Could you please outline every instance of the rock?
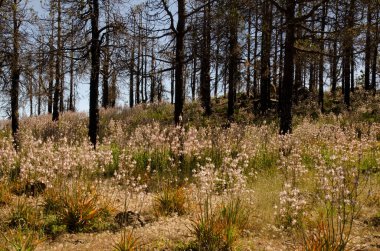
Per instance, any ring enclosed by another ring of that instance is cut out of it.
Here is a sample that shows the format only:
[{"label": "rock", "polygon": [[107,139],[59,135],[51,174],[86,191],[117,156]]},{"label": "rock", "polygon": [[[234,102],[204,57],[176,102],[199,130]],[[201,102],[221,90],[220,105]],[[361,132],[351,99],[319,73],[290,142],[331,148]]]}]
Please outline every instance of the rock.
[{"label": "rock", "polygon": [[40,181],[36,181],[32,182],[21,182],[12,187],[11,191],[18,196],[24,195],[31,196],[35,197],[44,192],[46,188],[46,184]]},{"label": "rock", "polygon": [[118,223],[120,227],[132,226],[133,227],[142,227],[146,224],[144,218],[137,213],[130,211],[124,212],[126,211],[122,212],[121,212],[116,215],[115,218],[116,223]]},{"label": "rock", "polygon": [[370,220],[370,224],[375,227],[379,227],[380,225],[380,216],[375,216],[377,217],[372,217]]},{"label": "rock", "polygon": [[45,191],[47,185],[40,181],[34,181],[36,182],[31,182],[26,184],[24,189],[24,193],[29,196],[37,196]]}]

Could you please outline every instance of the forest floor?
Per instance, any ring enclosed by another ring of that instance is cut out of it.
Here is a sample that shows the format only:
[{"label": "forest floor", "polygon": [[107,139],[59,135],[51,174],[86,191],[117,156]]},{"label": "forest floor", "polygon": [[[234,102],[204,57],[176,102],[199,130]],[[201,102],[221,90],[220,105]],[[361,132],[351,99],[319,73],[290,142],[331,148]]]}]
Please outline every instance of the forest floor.
[{"label": "forest floor", "polygon": [[80,113],[63,113],[58,124],[51,122],[49,116],[26,118],[21,121],[20,141],[22,146],[18,153],[13,150],[9,129],[6,124],[0,131],[0,250],[246,250],[380,250],[380,98],[364,93],[356,93],[350,112],[338,101],[340,97],[326,97],[325,112],[321,113],[312,98],[301,101],[294,109],[294,127],[292,135],[279,136],[275,106],[265,117],[255,112],[255,100],[242,96],[238,97],[234,123],[228,123],[226,116],[226,99],[213,100],[213,116],[204,117],[199,103],[186,104],[183,128],[172,126],[173,107],[169,104],[141,105],[132,109],[110,109],[101,111],[99,143],[95,151],[87,140],[87,116]]}]

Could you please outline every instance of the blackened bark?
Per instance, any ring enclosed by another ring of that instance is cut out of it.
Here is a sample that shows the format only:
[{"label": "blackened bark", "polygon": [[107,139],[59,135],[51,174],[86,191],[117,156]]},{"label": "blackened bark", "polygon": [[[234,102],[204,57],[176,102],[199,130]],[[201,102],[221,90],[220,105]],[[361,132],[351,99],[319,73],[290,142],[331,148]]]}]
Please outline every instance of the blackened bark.
[{"label": "blackened bark", "polygon": [[211,23],[210,17],[211,5],[209,1],[208,3],[204,8],[203,26],[202,43],[201,68],[200,77],[200,88],[201,102],[204,112],[207,116],[211,115],[211,92],[210,81],[211,83],[210,74],[210,61],[211,39],[211,30],[210,21]]},{"label": "blackened bark", "polygon": [[191,90],[191,98],[194,103],[195,100],[196,93],[197,71],[197,53],[198,55],[197,46],[197,40],[195,32],[194,31],[193,38],[193,46],[192,50],[193,58],[193,66],[190,84]]},{"label": "blackened bark", "polygon": [[[283,37],[283,31],[281,27],[280,30],[280,44],[279,61],[279,78],[278,91],[278,95],[279,97],[281,92],[282,86],[283,77],[284,65],[284,60],[283,53],[284,55]],[[283,18],[284,18],[282,13],[281,12],[280,24],[283,25]]]},{"label": "blackened bark", "polygon": [[[333,42],[332,63],[331,61],[331,91],[333,95],[334,99],[336,95],[336,94],[338,79],[338,34],[338,28],[339,30],[338,24],[339,26],[338,17],[339,3],[337,0],[335,3],[334,10],[335,14],[334,27],[334,33],[336,33]],[[342,90],[344,89],[342,84]]]},{"label": "blackened bark", "polygon": [[150,102],[153,103],[156,95],[156,74],[155,61],[154,46],[154,42],[152,43],[151,54],[151,70],[150,77],[151,81],[150,90]]},{"label": "blackened bark", "polygon": [[[70,75],[69,92],[69,111],[75,112],[74,101],[74,91],[75,93],[74,86],[74,52],[72,49],[70,52]],[[74,44],[72,39],[71,46],[73,49]]]},{"label": "blackened bark", "polygon": [[162,74],[161,72],[157,78],[158,82],[157,80],[157,90],[158,88],[157,94],[157,98],[159,103],[163,102],[162,101],[162,95],[164,90],[163,89],[162,78]]},{"label": "blackened bark", "polygon": [[130,76],[129,87],[129,105],[131,109],[134,105],[134,73],[135,61],[134,57],[135,55],[134,50],[135,52],[134,43],[132,46],[131,52],[131,56],[129,64],[129,72]]},{"label": "blackened bark", "polygon": [[252,22],[252,11],[250,7],[248,14],[248,25],[247,44],[247,53],[246,72],[246,94],[248,98],[250,94],[251,82],[251,40]]},{"label": "blackened bark", "polygon": [[350,75],[350,91],[353,92],[355,91],[355,63],[354,52],[355,48],[354,50],[354,46],[353,43],[351,47],[350,60],[351,64],[350,73],[351,77]]},{"label": "blackened bark", "polygon": [[259,5],[256,5],[255,22],[254,44],[254,66],[253,85],[253,95],[255,99],[257,95],[258,83],[258,69],[259,67],[257,62],[259,61],[257,60],[258,54],[258,28],[259,16],[258,11],[259,13],[258,6]]},{"label": "blackened bark", "polygon": [[51,34],[49,38],[49,49],[48,70],[48,78],[49,83],[48,84],[48,94],[47,92],[48,103],[47,108],[48,106],[48,113],[51,114],[53,110],[53,99],[54,71],[54,25],[55,21],[53,8],[51,7],[50,13],[51,17]]},{"label": "blackened bark", "polygon": [[99,5],[98,0],[92,0],[91,5],[91,46],[90,50],[91,56],[91,63],[90,86],[90,93],[89,116],[89,132],[88,132],[90,140],[94,147],[96,149],[99,120],[98,93],[99,80],[100,62],[100,52],[99,29],[98,25],[99,17]]},{"label": "blackened bark", "polygon": [[318,101],[321,111],[324,112],[324,82],[323,78],[324,74],[324,55],[323,57],[324,49],[324,33],[326,24],[327,8],[327,4],[326,2],[323,6],[322,16],[321,23],[321,34],[320,49],[321,53],[319,56],[319,86]]},{"label": "blackened bark", "polygon": [[[64,94],[65,72],[65,56],[63,51],[62,51],[61,52],[61,60],[60,67],[61,65],[60,77],[61,75],[60,82],[59,99],[59,112],[63,113],[65,109],[64,104]],[[61,51],[62,49],[61,47]]]},{"label": "blackened bark", "polygon": [[286,134],[292,132],[292,96],[293,92],[294,70],[294,58],[295,50],[294,46],[295,42],[295,14],[296,0],[286,0],[286,11],[285,15],[286,19],[286,30],[284,64],[284,72],[280,95],[279,102],[280,128],[280,134]]},{"label": "blackened bark", "polygon": [[33,78],[31,74],[29,73],[27,77],[28,87],[28,93],[29,103],[30,113],[30,117],[34,116],[33,115]]},{"label": "blackened bark", "polygon": [[18,0],[14,0],[13,3],[14,4],[13,11],[13,47],[11,65],[11,92],[10,90],[11,98],[11,121],[13,141],[14,146],[15,150],[19,150],[19,141],[18,137],[19,123],[19,99],[18,101],[19,95],[20,76],[19,55],[19,23],[17,15]]},{"label": "blackened bark", "polygon": [[171,70],[171,77],[170,90],[171,104],[174,104],[174,100],[175,84],[175,70]]},{"label": "blackened bark", "polygon": [[41,114],[42,96],[42,91],[44,83],[43,82],[43,62],[44,54],[42,48],[42,46],[39,50],[39,54],[40,56],[39,58],[40,62],[38,66],[38,84],[37,101],[37,115],[39,115]]},{"label": "blackened bark", "polygon": [[104,108],[108,108],[109,106],[109,87],[110,69],[110,64],[109,37],[109,33],[107,32],[105,41],[106,43],[104,49],[104,58],[103,62],[102,79],[103,84],[102,85],[102,107]]},{"label": "blackened bark", "polygon": [[370,75],[371,47],[372,43],[371,38],[372,34],[371,33],[371,29],[372,23],[371,25],[372,20],[371,15],[372,17],[371,4],[369,1],[367,4],[367,27],[366,36],[365,55],[365,67],[364,86],[365,90],[370,90]]},{"label": "blackened bark", "polygon": [[184,98],[184,73],[183,68],[184,70],[184,47],[185,25],[185,20],[186,16],[185,9],[185,0],[178,0],[178,19],[176,31],[177,31],[176,38],[176,45],[175,78],[175,102],[174,121],[176,125],[179,125],[181,122],[180,118],[183,112]]},{"label": "blackened bark", "polygon": [[[295,67],[294,86],[294,92],[293,99],[295,103],[298,103],[298,95],[299,91],[302,86],[302,69],[304,68],[303,65],[302,55],[299,54],[301,53],[294,52],[296,53],[294,57],[295,57],[294,62],[295,60]],[[314,72],[314,65],[315,64],[311,63],[310,71],[313,72]],[[311,72],[310,75],[312,75]]]},{"label": "blackened bark", "polygon": [[111,80],[109,94],[109,103],[110,107],[114,108],[116,104],[117,92],[117,85],[116,87],[117,81],[117,74],[116,70],[113,70],[111,74]]},{"label": "blackened bark", "polygon": [[227,114],[229,121],[233,120],[235,101],[235,86],[238,80],[238,69],[239,59],[238,36],[238,25],[239,19],[238,15],[237,4],[235,0],[232,0],[230,7],[229,33],[229,48],[228,71],[228,109]]},{"label": "blackened bark", "polygon": [[378,54],[379,34],[379,21],[380,7],[380,3],[377,3],[376,6],[377,8],[375,28],[375,35],[372,48],[373,48],[372,57],[372,72],[371,87],[373,91],[374,95],[376,92],[376,78],[378,70],[377,67]]},{"label": "blackened bark", "polygon": [[[149,42],[145,41],[144,46],[145,46],[145,50],[143,58],[144,58],[144,75],[144,96],[143,100],[145,104],[148,100],[148,87],[147,89],[148,83],[148,72],[147,68],[148,64],[148,43]],[[148,36],[148,34],[145,35]]]},{"label": "blackened bark", "polygon": [[270,96],[270,60],[271,44],[272,22],[272,9],[270,1],[264,1],[262,4],[263,21],[262,26],[262,41],[261,46],[262,50],[261,55],[261,94],[260,98],[261,104],[261,112],[266,113],[269,108]]},{"label": "blackened bark", "polygon": [[[278,85],[278,57],[279,47],[278,43],[279,39],[279,29],[277,28],[275,32],[275,39],[274,43],[275,47],[274,54],[273,65],[272,70],[273,80],[273,84],[277,89]],[[276,94],[275,92],[274,94]]]},{"label": "blackened bark", "polygon": [[218,94],[218,90],[219,76],[219,59],[220,41],[219,34],[217,34],[216,46],[215,65],[215,72],[214,89],[214,97],[216,98]]},{"label": "blackened bark", "polygon": [[56,54],[55,75],[55,83],[53,101],[53,109],[52,120],[54,121],[58,121],[59,119],[59,102],[61,85],[60,80],[61,82],[61,56],[62,58],[61,49],[61,0],[57,0],[57,10],[58,14],[57,21],[57,43]]},{"label": "blackened bark", "polygon": [[334,97],[335,97],[336,93],[338,78],[338,69],[337,71],[338,58],[337,54],[338,52],[337,43],[337,39],[335,38],[333,43],[333,47],[331,69],[331,91]]},{"label": "blackened bark", "polygon": [[[137,47],[138,45],[137,54],[137,61],[136,78],[136,88],[135,92],[136,104],[140,104],[140,83],[141,65],[141,28],[141,22],[139,26],[138,38]],[[141,17],[141,12],[140,15]]]},{"label": "blackened bark", "polygon": [[350,0],[349,11],[347,12],[347,16],[345,17],[346,21],[343,45],[343,67],[344,89],[344,102],[347,107],[350,107],[350,99],[351,69],[351,65],[352,43],[353,37],[352,39],[351,28],[353,27],[354,23],[354,18],[355,2],[354,0]]}]

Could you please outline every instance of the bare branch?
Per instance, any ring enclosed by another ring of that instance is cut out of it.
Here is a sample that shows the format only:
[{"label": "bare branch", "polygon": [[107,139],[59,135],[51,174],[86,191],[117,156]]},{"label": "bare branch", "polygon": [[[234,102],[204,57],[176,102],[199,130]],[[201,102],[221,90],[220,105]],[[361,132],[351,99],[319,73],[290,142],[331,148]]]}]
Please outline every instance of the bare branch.
[{"label": "bare branch", "polygon": [[170,29],[176,34],[178,33],[174,25],[174,19],[173,15],[169,9],[168,5],[167,4],[166,0],[161,0],[162,3],[164,7],[164,9],[169,16],[170,18]]}]

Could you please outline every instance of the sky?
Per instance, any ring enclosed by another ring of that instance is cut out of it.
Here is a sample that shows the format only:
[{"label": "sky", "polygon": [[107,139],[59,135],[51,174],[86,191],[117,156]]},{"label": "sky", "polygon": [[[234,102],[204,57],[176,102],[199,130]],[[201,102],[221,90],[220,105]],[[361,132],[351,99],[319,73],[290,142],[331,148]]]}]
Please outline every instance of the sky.
[{"label": "sky", "polygon": [[[76,103],[76,110],[82,112],[88,112],[89,108],[89,81],[88,77],[84,78],[77,83],[77,94],[78,92]],[[28,0],[28,4],[32,9],[36,11],[38,15],[42,15],[46,12],[42,7],[42,2],[46,7],[47,0]],[[128,94],[126,88],[121,88],[120,92],[120,96],[118,97],[117,104],[119,106],[128,106],[128,98],[127,100]],[[29,116],[29,106],[21,107],[20,112],[21,117],[25,116]],[[142,0],[132,0],[125,5],[128,7],[139,3]],[[69,77],[68,75],[65,79],[66,84],[68,83]],[[99,86],[101,86],[101,76],[100,81]],[[99,93],[99,98],[101,97],[101,93]],[[122,85],[122,83],[118,83]]]}]

